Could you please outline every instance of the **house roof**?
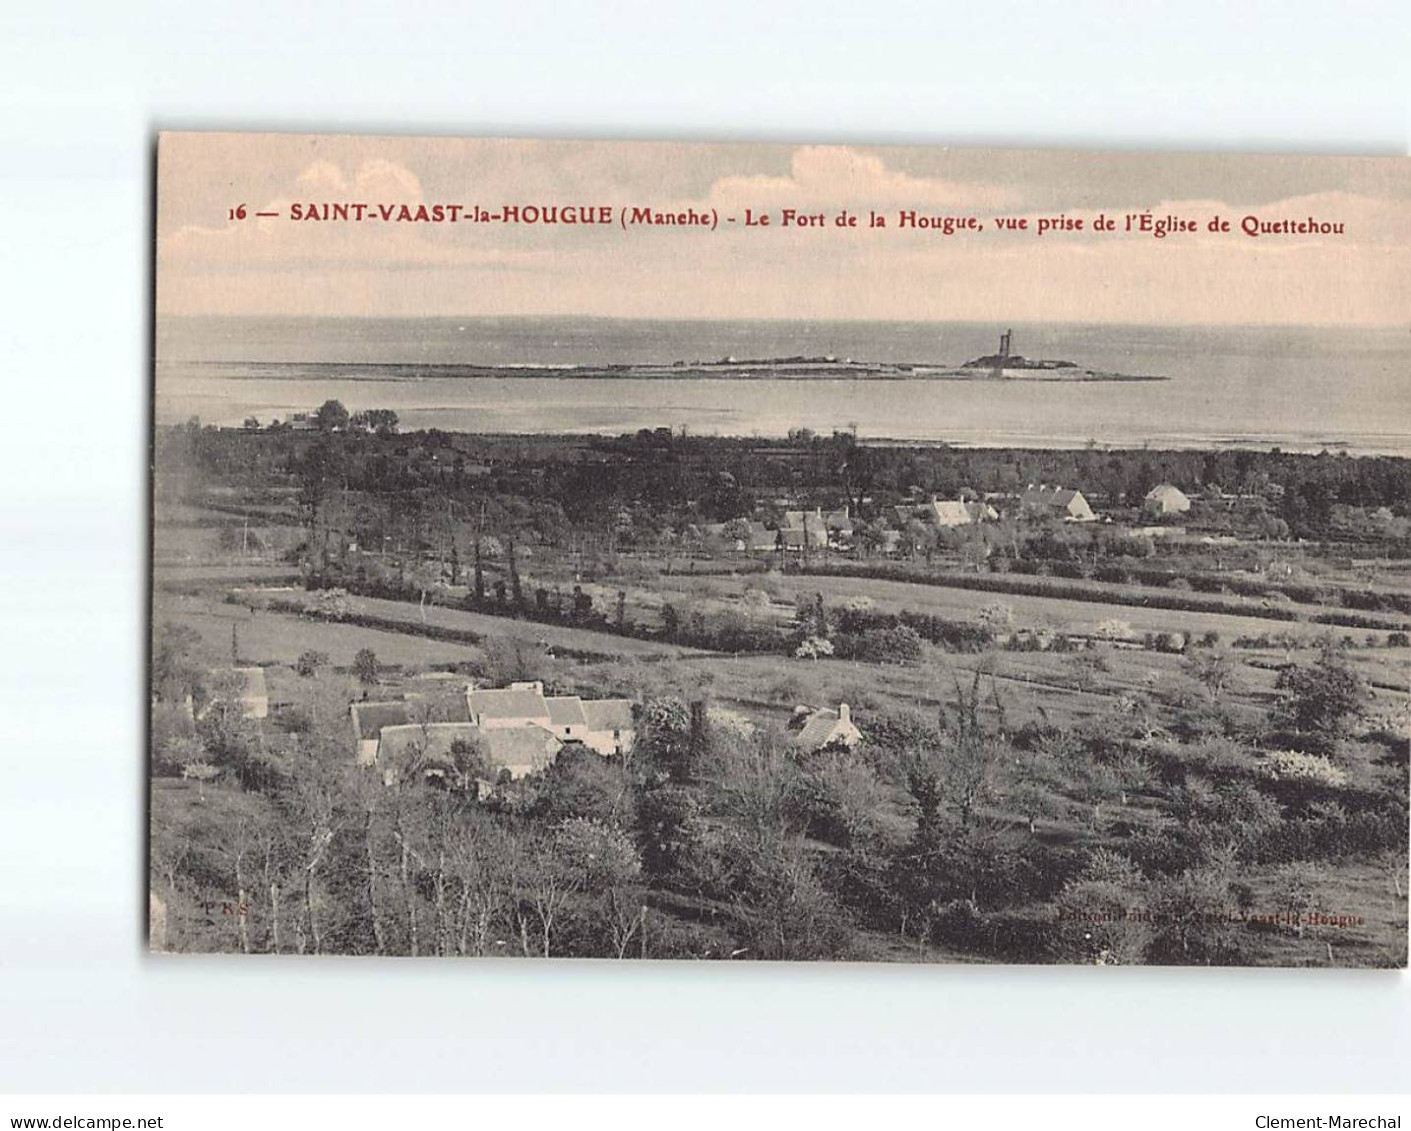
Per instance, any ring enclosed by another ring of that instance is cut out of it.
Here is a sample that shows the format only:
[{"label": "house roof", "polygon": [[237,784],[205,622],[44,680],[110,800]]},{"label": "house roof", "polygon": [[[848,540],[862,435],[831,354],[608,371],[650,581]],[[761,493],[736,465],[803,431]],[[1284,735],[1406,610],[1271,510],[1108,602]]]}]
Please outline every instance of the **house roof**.
[{"label": "house roof", "polygon": [[377,758],[385,765],[388,759],[395,759],[420,745],[425,757],[430,761],[449,761],[456,741],[476,744],[492,767],[509,769],[520,774],[542,770],[552,762],[562,743],[541,726],[484,730],[468,723],[433,723],[390,726],[383,729]]},{"label": "house roof", "polygon": [[792,510],[784,512],[783,528],[786,532],[792,530],[805,531],[814,538],[826,538],[827,524],[824,517],[819,509],[808,511],[802,511]]},{"label": "house roof", "polygon": [[943,500],[933,499],[925,503],[900,505],[893,508],[901,526],[913,520],[944,526],[962,525],[997,517],[996,512],[985,503],[962,500]]},{"label": "house roof", "polygon": [[467,701],[473,718],[487,717],[501,719],[550,720],[550,714],[543,695],[538,691],[523,689],[488,689],[469,692]]},{"label": "house roof", "polygon": [[848,507],[844,507],[828,512],[824,517],[827,527],[832,530],[851,530],[853,526]]},{"label": "house roof", "polygon": [[389,725],[382,728],[378,750],[378,761],[383,762],[403,756],[419,747],[427,760],[448,760],[451,756],[452,747],[458,741],[484,744],[484,736],[478,728],[469,723],[431,723],[423,724]]},{"label": "house roof", "polygon": [[1167,498],[1186,498],[1186,494],[1173,484],[1163,483],[1152,488],[1145,496],[1145,500],[1157,501]]},{"label": "house roof", "polygon": [[791,737],[791,742],[802,749],[817,750],[835,741],[850,742],[860,739],[860,733],[852,722],[844,723],[838,711],[828,708],[822,708],[812,712],[802,727]]},{"label": "house roof", "polygon": [[750,521],[751,533],[750,540],[752,549],[775,549],[778,541],[778,532],[757,521]]},{"label": "house roof", "polygon": [[353,702],[350,708],[351,719],[356,739],[361,740],[377,738],[383,729],[388,727],[409,725],[411,721],[407,703],[403,701],[392,701],[388,702]]},{"label": "house roof", "polygon": [[547,705],[550,721],[556,727],[581,726],[588,724],[582,700],[576,697],[546,697],[544,701]]},{"label": "house roof", "polygon": [[596,731],[624,730],[633,727],[632,710],[632,701],[625,699],[604,699],[602,700],[587,700],[582,703],[582,708],[590,729]]},{"label": "house roof", "polygon": [[522,773],[534,772],[546,768],[554,759],[562,744],[552,733],[538,726],[486,730],[481,737],[481,744],[492,766]]},{"label": "house roof", "polygon": [[960,525],[972,522],[982,515],[981,508],[961,500],[932,500],[926,507],[932,512],[937,523],[941,525]]},{"label": "house roof", "polygon": [[1086,501],[1079,490],[1056,487],[1030,487],[1020,494],[1020,502],[1025,505],[1040,505],[1066,508],[1076,500]]}]

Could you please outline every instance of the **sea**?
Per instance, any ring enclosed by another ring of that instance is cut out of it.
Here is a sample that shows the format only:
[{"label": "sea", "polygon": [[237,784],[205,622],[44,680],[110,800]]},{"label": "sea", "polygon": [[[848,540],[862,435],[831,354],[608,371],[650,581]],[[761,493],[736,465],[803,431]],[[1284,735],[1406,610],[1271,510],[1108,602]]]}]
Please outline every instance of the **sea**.
[{"label": "sea", "polygon": [[[170,316],[159,318],[156,337],[156,417],[160,424],[191,419],[229,427],[253,416],[265,424],[337,398],[350,409],[391,408],[405,430],[432,428],[463,432],[617,434],[662,426],[695,434],[776,437],[798,428],[855,431],[862,440],[1037,447],[1248,447],[1411,456],[1411,327],[1349,328],[882,322],[680,321],[579,318],[335,318]],[[1083,368],[1168,378],[1156,383],[822,379],[581,378],[571,368],[799,356],[950,366],[994,352],[1005,329],[1013,329],[1014,351],[1028,357],[1070,360]],[[494,377],[446,376],[437,366],[502,366]],[[563,376],[516,376],[515,367],[562,368]]]}]

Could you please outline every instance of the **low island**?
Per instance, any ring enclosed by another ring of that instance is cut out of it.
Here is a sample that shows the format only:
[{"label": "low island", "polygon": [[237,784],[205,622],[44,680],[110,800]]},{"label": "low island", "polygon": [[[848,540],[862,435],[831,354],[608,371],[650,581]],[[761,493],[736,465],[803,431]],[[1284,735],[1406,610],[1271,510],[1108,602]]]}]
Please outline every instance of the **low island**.
[{"label": "low island", "polygon": [[413,380],[432,378],[687,379],[736,380],[884,380],[1098,382],[1149,382],[1170,380],[1164,376],[1126,374],[1086,367],[1071,361],[1028,358],[1011,352],[1012,330],[1001,334],[999,352],[955,365],[941,362],[869,361],[831,355],[801,355],[755,358],[726,356],[713,360],[601,364],[362,363],[352,373],[345,363],[210,363],[211,367],[234,370],[244,377],[318,378],[335,369],[343,380]]}]

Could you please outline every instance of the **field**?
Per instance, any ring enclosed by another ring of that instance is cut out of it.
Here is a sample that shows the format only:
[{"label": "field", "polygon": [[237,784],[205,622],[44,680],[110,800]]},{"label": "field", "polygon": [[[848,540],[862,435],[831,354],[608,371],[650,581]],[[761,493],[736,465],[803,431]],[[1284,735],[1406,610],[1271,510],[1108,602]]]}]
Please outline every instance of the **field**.
[{"label": "field", "polygon": [[[962,560],[953,546],[906,562],[909,580],[855,576],[713,549],[669,530],[623,553],[600,527],[567,525],[544,498],[571,489],[528,474],[509,447],[497,457],[502,486],[421,486],[408,523],[403,493],[342,489],[310,509],[268,458],[253,479],[240,460],[158,512],[154,573],[153,884],[168,906],[166,945],[183,950],[646,957],[1390,966],[1405,964],[1408,646],[1383,595],[1405,592],[1402,558],[1353,559],[1310,542],[1271,552],[1306,579],[1367,588],[1380,617],[1359,628],[1314,624],[1316,615],[1360,615],[1326,603],[1015,575],[1015,583],[1055,593],[981,592],[953,581]],[[606,761],[565,744],[547,770],[521,777],[382,764],[380,780],[355,765],[349,702],[400,699],[431,720],[435,701],[515,680],[542,680],[546,694],[628,698],[635,706],[632,754]],[[258,723],[220,707],[225,668],[262,668],[271,711]],[[803,720],[848,718],[858,737],[813,749],[797,746]],[[1165,548],[1165,568],[1206,579],[1201,555]],[[1223,552],[1256,569],[1272,553],[1251,539]],[[211,916],[212,899],[251,907],[248,922]],[[1031,553],[1051,554],[1060,530],[1033,531]]]}]

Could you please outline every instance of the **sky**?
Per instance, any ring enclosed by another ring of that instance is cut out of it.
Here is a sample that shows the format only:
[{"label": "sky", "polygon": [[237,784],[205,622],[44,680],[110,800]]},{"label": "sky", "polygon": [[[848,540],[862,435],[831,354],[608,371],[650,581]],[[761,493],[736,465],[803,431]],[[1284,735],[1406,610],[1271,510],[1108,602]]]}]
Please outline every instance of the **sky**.
[{"label": "sky", "polygon": [[[750,318],[1195,324],[1400,325],[1411,320],[1411,159],[1118,153],[894,147],[170,133],[159,138],[156,301],[159,315],[447,316],[572,315],[633,318]],[[335,223],[291,220],[291,204],[412,204],[610,206],[718,213],[719,228],[475,224]],[[985,230],[948,236],[896,226],[903,209],[930,216],[974,216]],[[1242,234],[1241,222],[1249,216],[1268,222],[1319,220],[1344,226],[1341,234]],[[1125,230],[1125,216],[1142,212],[1194,222],[1198,230],[1161,237]],[[826,215],[823,229],[781,227],[785,208]],[[1083,219],[1084,230],[1036,234],[1040,217]],[[1000,231],[998,217],[1027,217],[1026,231]],[[743,227],[745,210],[772,217],[769,227]],[[1091,231],[1099,214],[1117,219],[1115,232]],[[833,224],[842,209],[859,216],[858,228]],[[886,219],[885,230],[865,226],[873,210]],[[1231,223],[1227,233],[1207,230],[1217,215]],[[243,203],[246,219],[230,219],[229,211]]]}]

